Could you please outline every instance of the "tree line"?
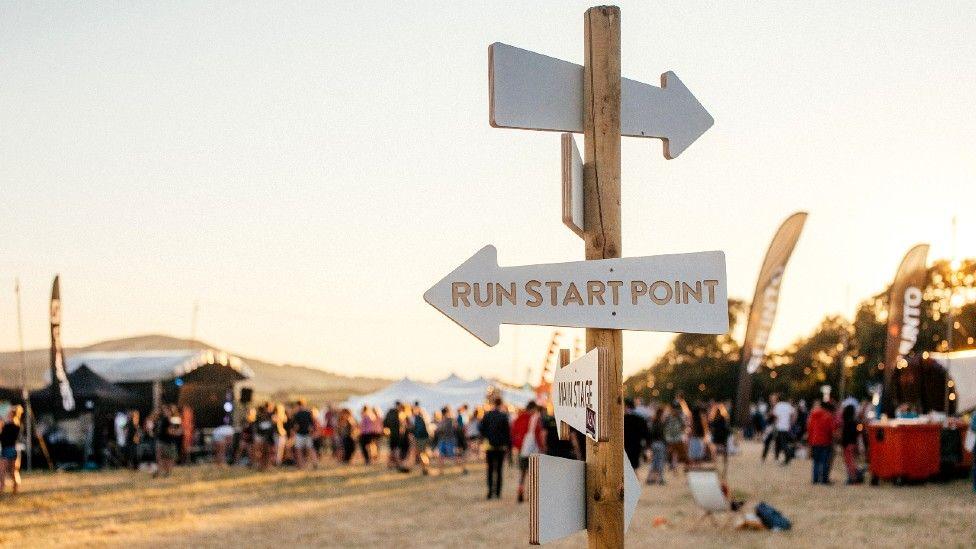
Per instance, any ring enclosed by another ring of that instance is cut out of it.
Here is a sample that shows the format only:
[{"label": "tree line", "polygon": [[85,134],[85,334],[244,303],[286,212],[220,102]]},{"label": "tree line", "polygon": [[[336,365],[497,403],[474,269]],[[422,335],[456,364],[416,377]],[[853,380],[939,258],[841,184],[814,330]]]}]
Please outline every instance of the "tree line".
[{"label": "tree line", "polygon": [[[882,383],[888,309],[888,289],[859,302],[853,320],[838,316],[826,316],[811,334],[798,339],[784,349],[768,351],[763,366],[753,376],[753,398],[780,392],[796,398],[820,398],[822,385],[830,385],[837,397],[841,368],[845,371],[845,393],[860,398],[869,396],[871,387]],[[930,352],[943,352],[950,349],[955,351],[976,348],[976,259],[969,259],[954,268],[948,260],[937,261],[928,269],[923,308],[917,341],[906,366],[896,371],[904,399],[926,399],[926,391],[942,390],[944,375],[929,356]],[[722,335],[678,334],[664,353],[650,367],[631,376],[624,383],[625,395],[649,400],[671,401],[679,391],[691,400],[730,400],[734,397],[741,356],[741,345],[733,336],[737,327],[748,318],[749,309],[745,301],[729,299],[730,332]],[[933,405],[942,399],[930,396]]]}]

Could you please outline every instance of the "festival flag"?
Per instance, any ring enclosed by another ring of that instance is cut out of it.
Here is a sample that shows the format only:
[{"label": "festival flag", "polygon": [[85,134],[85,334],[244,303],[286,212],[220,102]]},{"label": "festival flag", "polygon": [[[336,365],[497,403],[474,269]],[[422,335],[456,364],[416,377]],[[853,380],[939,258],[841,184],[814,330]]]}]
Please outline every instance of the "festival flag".
[{"label": "festival flag", "polygon": [[915,346],[921,322],[923,294],[927,279],[926,267],[929,244],[918,244],[909,250],[901,262],[889,292],[884,371],[884,388],[882,394],[882,410],[889,415],[893,414],[895,392],[893,384],[893,372],[901,366],[906,356]]},{"label": "festival flag", "polygon": [[50,357],[51,379],[52,384],[57,384],[63,410],[67,412],[74,410],[75,402],[65,368],[63,348],[61,342],[61,308],[59,275],[54,279],[50,304],[50,328],[51,338]]},{"label": "festival flag", "polygon": [[751,305],[742,351],[738,379],[738,387],[734,410],[737,425],[742,426],[749,420],[749,402],[752,390],[752,376],[759,368],[764,360],[767,341],[773,324],[777,308],[780,288],[785,268],[799,238],[807,216],[807,212],[796,212],[784,221],[773,238],[766,255],[758,278],[755,292]]}]

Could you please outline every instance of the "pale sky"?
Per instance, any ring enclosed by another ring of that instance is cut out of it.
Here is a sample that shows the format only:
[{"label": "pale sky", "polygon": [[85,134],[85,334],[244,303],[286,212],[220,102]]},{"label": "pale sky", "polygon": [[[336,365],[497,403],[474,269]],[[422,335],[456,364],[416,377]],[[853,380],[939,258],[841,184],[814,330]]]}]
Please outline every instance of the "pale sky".
[{"label": "pale sky", "polygon": [[[54,273],[62,273],[64,337],[67,346],[150,332],[189,337],[194,300],[200,302],[198,337],[233,352],[352,374],[436,379],[453,372],[525,381],[529,367],[535,382],[552,328],[503,327],[500,344],[490,349],[423,302],[422,292],[487,243],[497,246],[501,265],[582,260],[583,242],[560,223],[559,136],[555,133],[494,129],[487,124],[487,47],[496,41],[581,63],[585,3],[269,3],[88,3],[0,4],[0,349],[17,348],[13,279],[22,278],[26,345],[47,345],[47,296]],[[715,118],[715,126],[675,161],[663,160],[660,141],[624,138],[622,181],[624,256],[724,249],[731,296],[750,299],[765,248],[779,223],[796,210],[811,215],[785,276],[771,347],[780,347],[807,333],[828,313],[851,314],[856,301],[885,288],[907,248],[920,241],[932,243],[931,259],[951,254],[951,216],[958,215],[958,255],[976,257],[976,155],[976,5],[968,2],[751,3],[621,2],[623,76],[656,84],[662,72],[673,69]],[[671,334],[626,333],[625,374],[645,367],[663,350]]]}]

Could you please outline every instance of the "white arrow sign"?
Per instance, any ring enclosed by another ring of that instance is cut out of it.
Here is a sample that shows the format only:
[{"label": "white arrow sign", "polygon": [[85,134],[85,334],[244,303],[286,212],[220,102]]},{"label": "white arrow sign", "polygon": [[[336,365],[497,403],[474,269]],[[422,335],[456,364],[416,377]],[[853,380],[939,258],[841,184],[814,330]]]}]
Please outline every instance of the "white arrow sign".
[{"label": "white arrow sign", "polygon": [[[535,453],[530,458],[528,478],[529,494],[529,532],[530,544],[537,545],[565,537],[586,529],[586,487],[585,462]],[[628,459],[624,455],[624,532],[628,530],[633,517],[643,488]]]},{"label": "white arrow sign", "polygon": [[[490,125],[497,127],[583,133],[583,66],[501,43],[494,43],[489,48]],[[661,88],[625,78],[621,79],[621,135],[633,137],[651,137],[664,139],[664,156],[669,159],[675,158],[713,125],[714,120],[676,75],[669,71],[661,75]]]},{"label": "white arrow sign", "polygon": [[725,259],[724,253],[720,251],[583,261],[502,268],[498,266],[496,248],[489,244],[423,294],[426,301],[490,347],[499,342],[499,324],[537,325],[716,334],[726,333],[729,327]]},{"label": "white arrow sign", "polygon": [[609,373],[608,352],[603,348],[596,348],[566,366],[556,370],[553,383],[554,416],[557,422],[565,423],[595,441],[608,441],[608,408],[611,398],[609,394],[606,380]]}]

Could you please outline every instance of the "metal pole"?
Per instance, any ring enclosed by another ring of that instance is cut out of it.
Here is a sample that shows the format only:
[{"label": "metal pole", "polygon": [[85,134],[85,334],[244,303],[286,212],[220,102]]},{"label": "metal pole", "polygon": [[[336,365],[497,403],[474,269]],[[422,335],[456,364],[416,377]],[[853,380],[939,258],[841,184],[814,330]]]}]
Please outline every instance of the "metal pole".
[{"label": "metal pole", "polygon": [[17,321],[19,348],[21,360],[22,380],[22,399],[24,403],[25,415],[25,438],[26,436],[24,463],[26,470],[30,471],[32,467],[33,423],[33,415],[29,400],[27,360],[23,337],[21,305],[19,278],[15,278],[15,291],[17,311]]}]

